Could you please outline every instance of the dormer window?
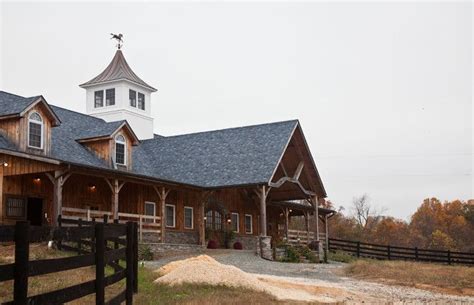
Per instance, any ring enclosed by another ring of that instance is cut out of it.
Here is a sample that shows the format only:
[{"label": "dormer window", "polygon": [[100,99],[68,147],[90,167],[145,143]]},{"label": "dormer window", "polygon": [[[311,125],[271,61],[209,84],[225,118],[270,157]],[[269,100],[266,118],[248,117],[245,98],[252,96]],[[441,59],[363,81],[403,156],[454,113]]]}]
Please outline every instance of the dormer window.
[{"label": "dormer window", "polygon": [[44,126],[42,117],[36,112],[34,112],[29,116],[28,121],[28,146],[32,148],[43,149],[43,130]]},{"label": "dormer window", "polygon": [[138,93],[138,108],[142,110],[145,110],[145,95],[141,93]]},{"label": "dormer window", "polygon": [[111,89],[107,89],[106,92],[106,106],[110,106],[115,105],[115,89],[113,88]]},{"label": "dormer window", "polygon": [[130,89],[129,92],[129,96],[130,106],[132,107],[136,107],[137,97],[137,92],[133,90]]},{"label": "dormer window", "polygon": [[117,135],[115,138],[115,160],[116,164],[121,165],[126,165],[126,141],[124,136],[122,135]]}]

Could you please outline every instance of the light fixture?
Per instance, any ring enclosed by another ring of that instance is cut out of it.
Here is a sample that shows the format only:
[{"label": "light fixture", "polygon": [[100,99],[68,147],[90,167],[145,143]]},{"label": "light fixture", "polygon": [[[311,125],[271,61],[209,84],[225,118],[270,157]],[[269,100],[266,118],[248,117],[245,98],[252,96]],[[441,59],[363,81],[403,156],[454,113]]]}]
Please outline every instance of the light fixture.
[{"label": "light fixture", "polygon": [[90,191],[94,191],[96,189],[96,185],[92,184],[89,184],[88,187]]},{"label": "light fixture", "polygon": [[291,214],[292,210],[292,209],[290,209],[289,211]]},{"label": "light fixture", "polygon": [[205,216],[203,218],[205,222],[207,219],[207,217]]},{"label": "light fixture", "polygon": [[5,161],[5,162],[2,163],[3,167],[8,167],[9,165],[9,163]]},{"label": "light fixture", "polygon": [[40,177],[36,177],[32,180],[36,183],[38,183],[42,180],[41,179]]}]

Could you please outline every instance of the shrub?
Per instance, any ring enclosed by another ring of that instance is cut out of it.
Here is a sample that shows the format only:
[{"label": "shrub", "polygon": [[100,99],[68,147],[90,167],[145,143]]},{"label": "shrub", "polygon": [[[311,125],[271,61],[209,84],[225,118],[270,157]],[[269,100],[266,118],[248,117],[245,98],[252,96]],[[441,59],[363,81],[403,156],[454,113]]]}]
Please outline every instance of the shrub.
[{"label": "shrub", "polygon": [[214,240],[209,240],[207,246],[208,249],[217,249],[218,247],[218,245],[216,241]]},{"label": "shrub", "polygon": [[241,242],[238,241],[233,244],[233,248],[237,250],[242,250],[243,248],[243,246]]},{"label": "shrub", "polygon": [[329,251],[328,256],[328,260],[330,260],[340,262],[349,263],[357,260],[357,258],[345,252],[341,251]]},{"label": "shrub", "polygon": [[138,250],[138,259],[141,260],[145,261],[149,261],[153,260],[154,256],[152,251],[149,245],[144,244],[140,244]]},{"label": "shrub", "polygon": [[299,251],[300,255],[304,257],[310,261],[310,262],[314,263],[318,262],[318,260],[317,256],[313,253],[309,247],[305,246],[304,246],[299,249]]}]

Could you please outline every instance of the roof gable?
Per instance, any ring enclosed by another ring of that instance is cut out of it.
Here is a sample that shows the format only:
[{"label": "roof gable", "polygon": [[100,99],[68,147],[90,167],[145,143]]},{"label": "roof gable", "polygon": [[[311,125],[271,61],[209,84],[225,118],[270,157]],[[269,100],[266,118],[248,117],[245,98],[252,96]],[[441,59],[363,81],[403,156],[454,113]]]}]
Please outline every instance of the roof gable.
[{"label": "roof gable", "polygon": [[121,50],[117,50],[114,57],[110,63],[103,72],[94,78],[80,85],[80,87],[85,88],[93,85],[111,82],[113,81],[126,80],[143,87],[153,92],[157,91],[155,88],[149,85],[135,74],[126,61]]},{"label": "roof gable", "polygon": [[81,130],[78,136],[77,141],[81,143],[86,142],[104,139],[113,138],[120,130],[125,130],[132,140],[132,145],[136,145],[140,142],[138,138],[126,120],[120,120],[122,121],[109,122],[105,122],[102,124],[98,124],[92,127],[85,130]]}]

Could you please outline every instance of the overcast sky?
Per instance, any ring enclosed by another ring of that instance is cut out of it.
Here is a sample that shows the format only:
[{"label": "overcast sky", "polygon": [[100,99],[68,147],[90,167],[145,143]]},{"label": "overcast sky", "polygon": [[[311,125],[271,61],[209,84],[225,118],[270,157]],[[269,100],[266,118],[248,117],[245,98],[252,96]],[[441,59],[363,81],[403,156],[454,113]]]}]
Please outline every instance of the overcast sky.
[{"label": "overcast sky", "polygon": [[327,3],[150,3],[14,3],[2,2],[1,7],[0,89],[25,96],[42,94],[52,104],[85,112],[85,91],[77,86],[102,72],[115,53],[115,43],[109,39],[109,32],[124,33],[124,55],[135,72],[158,90],[152,97],[152,112],[155,119],[155,133],[170,135],[298,118],[301,123],[329,197],[337,205],[350,206],[353,197],[368,193],[375,205],[387,208],[387,214],[407,219],[426,197],[435,196],[442,200],[473,198],[472,23],[472,11],[470,3]]}]

